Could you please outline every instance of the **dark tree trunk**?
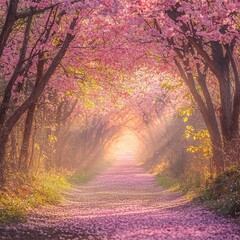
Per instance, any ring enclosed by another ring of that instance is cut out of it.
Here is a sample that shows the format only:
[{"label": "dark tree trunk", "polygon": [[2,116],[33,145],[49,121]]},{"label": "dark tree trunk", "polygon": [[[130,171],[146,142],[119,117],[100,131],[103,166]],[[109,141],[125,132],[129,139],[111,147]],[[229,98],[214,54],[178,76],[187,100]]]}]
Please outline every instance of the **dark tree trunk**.
[{"label": "dark tree trunk", "polygon": [[[211,42],[212,56],[210,56],[201,43],[197,42],[195,38],[188,38],[190,42],[196,50],[203,58],[213,73],[216,77],[218,81],[220,89],[220,99],[221,103],[219,120],[220,120],[222,134],[224,142],[224,145],[228,145],[234,139],[239,138],[239,125],[240,103],[240,87],[239,74],[237,69],[236,64],[233,58],[233,52],[234,42],[232,45],[226,46],[227,50],[224,54],[223,46],[217,42]],[[232,68],[234,79],[230,73],[230,63]],[[234,91],[231,90],[233,85]]]},{"label": "dark tree trunk", "polygon": [[223,171],[225,166],[224,162],[222,141],[220,136],[217,134],[216,136],[214,135],[211,136],[212,150],[213,158],[212,156],[213,168],[211,174],[212,175],[214,171],[218,175]]},{"label": "dark tree trunk", "polygon": [[[208,66],[217,79],[219,84],[220,90],[220,102],[221,100],[220,116],[219,118],[221,126],[221,132],[223,137],[224,145],[225,150],[229,144],[235,139],[239,139],[239,126],[240,104],[240,86],[239,71],[237,68],[234,58],[233,59],[234,48],[237,43],[235,37],[230,44],[223,44],[217,41],[211,41],[206,43],[199,38],[195,38],[194,36],[189,36],[185,34],[186,38],[191,46],[196,50],[199,55],[201,55],[204,61]],[[193,28],[194,26],[190,24],[181,22],[178,18],[180,16],[186,14],[183,12],[179,12],[178,9],[182,4],[176,4],[172,9],[167,12],[169,17],[176,23],[180,22],[182,23],[181,30],[182,28],[183,33],[187,33],[187,31],[194,32],[196,29]],[[157,29],[160,31],[158,24],[156,23]],[[209,49],[212,52],[209,55]]]},{"label": "dark tree trunk", "polygon": [[[4,185],[5,156],[7,140],[12,129],[19,120],[23,114],[27,111],[30,106],[38,101],[39,98],[42,94],[46,86],[62,59],[65,55],[70,44],[74,38],[74,37],[75,36],[68,33],[67,34],[63,43],[60,49],[57,54],[56,54],[49,67],[41,79],[39,83],[34,89],[30,95],[20,107],[6,120],[4,124],[4,128],[6,128],[6,131],[1,130],[0,137],[0,168],[1,166],[0,175],[0,185]],[[77,18],[74,18],[70,25],[70,28],[72,31],[75,27],[77,23]]]},{"label": "dark tree trunk", "polygon": [[[200,111],[202,115],[210,136],[212,146],[213,156],[212,161],[217,175],[221,173],[224,169],[224,165],[223,150],[221,135],[219,130],[217,121],[211,97],[206,86],[203,80],[205,79],[200,79],[198,80],[199,84],[201,84],[203,92],[204,92],[205,102],[204,101],[201,96],[198,92],[195,84],[193,75],[191,73],[187,73],[181,65],[176,59],[175,63],[182,77],[189,89],[197,104]],[[203,76],[200,74],[198,77],[202,78]],[[187,65],[188,67],[188,63],[184,63]]]},{"label": "dark tree trunk", "polygon": [[[24,131],[23,140],[20,153],[19,160],[18,164],[21,171],[27,173],[28,169],[28,159],[30,143],[31,133],[33,124],[35,109],[36,111],[36,103],[32,103],[29,108],[27,114],[26,120],[25,123],[25,127]],[[41,54],[40,52],[37,67],[37,73],[35,85],[35,87],[36,89],[43,75],[44,65],[44,61],[42,52]]]},{"label": "dark tree trunk", "polygon": [[8,142],[9,134],[10,136],[10,131],[7,129],[3,129],[1,134],[0,143],[0,188],[2,188],[6,182],[5,170],[6,166],[5,156],[6,152],[6,147]]},{"label": "dark tree trunk", "polygon": [[17,19],[17,9],[19,0],[10,0],[9,7],[8,7],[6,19],[1,32],[0,37],[0,58],[6,45],[7,40],[9,36],[12,31],[13,26],[15,22]]},{"label": "dark tree trunk", "polygon": [[28,169],[28,159],[30,142],[31,134],[33,123],[36,106],[37,105],[33,104],[29,107],[27,114],[26,120],[25,123],[25,127],[24,131],[23,140],[20,153],[18,165],[19,165],[19,168],[22,172],[27,173]]},{"label": "dark tree trunk", "polygon": [[3,126],[9,107],[10,99],[11,101],[12,91],[13,87],[18,77],[22,74],[24,61],[26,56],[29,39],[30,32],[32,21],[32,15],[28,20],[26,24],[24,36],[24,38],[21,49],[20,50],[19,59],[14,71],[9,81],[5,90],[2,102],[0,106],[0,126]]}]

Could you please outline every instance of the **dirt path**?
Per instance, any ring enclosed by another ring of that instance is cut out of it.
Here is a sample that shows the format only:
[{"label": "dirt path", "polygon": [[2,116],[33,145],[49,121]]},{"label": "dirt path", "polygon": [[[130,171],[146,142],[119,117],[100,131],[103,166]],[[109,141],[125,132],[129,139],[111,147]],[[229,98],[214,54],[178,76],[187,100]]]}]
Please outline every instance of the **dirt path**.
[{"label": "dirt path", "polygon": [[79,186],[68,193],[66,202],[62,205],[42,209],[30,217],[29,222],[22,224],[17,224],[6,227],[0,226],[0,239],[21,239],[25,240],[30,239],[121,239],[128,240],[135,239],[139,240],[148,239],[210,239],[223,240],[240,239],[240,226],[234,224],[229,220],[219,217],[203,208],[187,202],[179,193],[172,193],[156,186],[155,180],[153,176],[145,173],[130,157],[124,157],[116,164],[100,175],[90,183],[84,186]]}]

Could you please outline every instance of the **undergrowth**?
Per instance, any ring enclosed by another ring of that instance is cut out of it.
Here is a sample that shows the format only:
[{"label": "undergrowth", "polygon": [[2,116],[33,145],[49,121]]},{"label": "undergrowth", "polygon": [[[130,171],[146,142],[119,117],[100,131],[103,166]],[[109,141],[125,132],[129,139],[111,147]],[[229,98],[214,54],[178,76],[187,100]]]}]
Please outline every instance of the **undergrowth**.
[{"label": "undergrowth", "polygon": [[167,175],[161,175],[157,176],[157,184],[163,187],[171,190],[176,191],[180,189],[180,184],[173,178]]},{"label": "undergrowth", "polygon": [[63,201],[63,193],[72,186],[79,184],[83,184],[88,182],[93,178],[95,174],[90,171],[84,172],[78,172],[66,173],[66,172],[59,174],[54,173],[42,174],[38,174],[34,176],[14,175],[10,178],[12,179],[4,189],[0,191],[0,222],[6,223],[15,222],[19,222],[26,221],[28,213],[33,209],[48,204],[55,204],[59,203]]},{"label": "undergrowth", "polygon": [[174,191],[179,190],[186,194],[186,197],[192,200],[196,200],[208,207],[210,209],[222,215],[236,217],[240,217],[240,167],[234,166],[226,170],[211,182],[207,187],[203,184],[200,184],[201,181],[197,178],[190,179],[185,177],[186,178],[174,178],[169,175],[162,174],[157,176],[157,184],[163,187]]},{"label": "undergrowth", "polygon": [[83,184],[89,182],[95,175],[96,174],[90,171],[85,171],[87,172],[80,172],[72,175],[67,178],[70,183],[78,185],[76,184]]},{"label": "undergrowth", "polygon": [[225,171],[212,181],[212,182],[208,188],[202,191],[198,198],[201,201],[208,207],[213,210],[221,214],[225,215],[229,215],[235,217],[240,217],[240,167],[233,166]]}]

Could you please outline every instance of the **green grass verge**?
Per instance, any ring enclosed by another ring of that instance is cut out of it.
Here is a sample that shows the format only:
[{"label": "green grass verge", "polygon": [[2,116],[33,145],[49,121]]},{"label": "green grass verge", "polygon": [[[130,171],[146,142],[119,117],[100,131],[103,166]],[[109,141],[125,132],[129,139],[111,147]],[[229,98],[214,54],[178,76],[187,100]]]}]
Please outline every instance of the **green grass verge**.
[{"label": "green grass verge", "polygon": [[171,177],[167,175],[158,175],[157,178],[157,183],[158,185],[170,190],[175,191],[180,190],[180,185],[176,180]]},{"label": "green grass verge", "polygon": [[199,195],[197,199],[199,200],[208,207],[213,210],[222,215],[237,217],[240,217],[240,167],[234,166],[225,170],[225,171],[212,181],[208,188],[203,190]]},{"label": "green grass verge", "polygon": [[15,177],[9,185],[2,191],[0,191],[0,222],[6,223],[15,222],[19,222],[26,221],[29,211],[35,208],[40,207],[47,204],[57,204],[63,202],[63,193],[70,188],[75,185],[84,184],[90,181],[96,174],[89,171],[85,172],[79,172],[68,174],[70,173],[55,174],[51,173],[47,174],[39,174],[35,176],[19,176]]},{"label": "green grass verge", "polygon": [[72,175],[67,178],[70,183],[75,185],[84,184],[88,182],[93,179],[93,178],[96,174],[92,172],[88,171],[84,172],[82,172],[76,173]]},{"label": "green grass verge", "polygon": [[191,200],[195,200],[221,215],[235,217],[240,217],[240,167],[234,166],[228,169],[227,169],[210,183],[208,187],[204,187],[199,183],[200,179],[194,178],[190,179],[186,177],[184,180],[180,179],[175,179],[167,175],[161,175],[157,176],[157,181],[158,185],[173,191],[180,190],[185,194],[187,198]]},{"label": "green grass verge", "polygon": [[0,192],[0,222],[14,222],[25,221],[27,217],[27,213],[32,209],[47,204],[54,204],[59,203],[63,200],[62,193],[68,189],[71,185],[65,177],[55,174],[42,174],[37,176],[27,177],[21,177],[21,180],[14,182],[3,191]]}]

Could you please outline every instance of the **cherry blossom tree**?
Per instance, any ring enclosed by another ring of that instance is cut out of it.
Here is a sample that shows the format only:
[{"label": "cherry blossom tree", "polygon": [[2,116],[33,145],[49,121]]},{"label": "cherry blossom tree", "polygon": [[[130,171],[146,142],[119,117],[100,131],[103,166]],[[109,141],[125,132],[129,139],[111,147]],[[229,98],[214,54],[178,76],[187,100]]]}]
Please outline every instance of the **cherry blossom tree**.
[{"label": "cherry blossom tree", "polygon": [[[134,1],[130,9],[135,22],[132,19],[132,24],[135,28],[134,34],[136,35],[139,30],[138,37],[135,37],[135,41],[141,42],[147,44],[151,50],[152,54],[157,55],[166,60],[172,68],[170,72],[174,73],[176,68],[180,75],[190,90],[201,112],[211,137],[213,149],[213,154],[214,164],[218,173],[222,171],[224,167],[223,156],[223,149],[226,151],[233,140],[239,138],[239,129],[240,97],[238,61],[239,51],[239,30],[238,26],[239,18],[238,12],[239,6],[239,1],[215,1],[211,2],[207,1],[156,1]],[[219,105],[214,105],[213,95],[210,91],[211,85],[213,81],[217,81],[218,87]]]},{"label": "cherry blossom tree", "polygon": [[[1,77],[4,86],[2,102],[0,108],[1,143],[0,154],[0,160],[1,170],[4,171],[6,146],[9,134],[15,125],[26,111],[28,111],[26,122],[25,136],[26,136],[24,145],[27,145],[29,133],[36,104],[50,80],[59,69],[61,69],[60,64],[64,57],[69,61],[78,62],[77,55],[79,56],[80,52],[75,50],[81,50],[85,48],[83,41],[87,46],[92,36],[89,34],[93,30],[86,27],[91,19],[95,16],[100,15],[107,14],[112,11],[102,3],[95,1],[90,3],[86,1],[69,1],[67,2],[57,1],[53,4],[46,1],[2,1],[1,14],[4,20],[1,30],[0,39],[1,44],[0,48],[1,64]],[[83,33],[79,31],[80,25],[84,25],[87,32]],[[60,82],[64,89],[64,75]],[[1,182],[4,182],[3,172],[1,172]],[[75,37],[76,42],[70,46]],[[54,76],[60,76],[61,72]],[[69,51],[69,55],[65,54]]]},{"label": "cherry blossom tree", "polygon": [[[161,110],[159,102],[164,103],[166,91],[160,88],[160,81],[169,76],[174,79],[180,76],[190,91],[202,115],[211,139],[213,151],[213,162],[218,174],[224,169],[223,152],[227,153],[233,141],[239,138],[240,91],[239,68],[238,64],[239,58],[239,2],[234,0],[198,1],[173,0],[169,1],[158,0],[99,0],[87,1],[83,0],[55,1],[54,2],[29,0],[25,1],[13,0],[0,0],[0,13],[2,19],[0,23],[0,74],[2,95],[0,109],[0,183],[4,184],[4,178],[6,147],[11,131],[25,115],[22,146],[18,165],[25,169],[33,120],[39,102],[45,94],[45,99],[49,99],[48,94],[54,90],[60,103],[59,107],[67,94],[74,95],[90,108],[100,111],[103,115],[113,111],[115,107],[131,109],[141,114],[146,124],[151,120],[151,115],[158,115]],[[74,100],[70,105],[70,111],[75,105]]]}]

